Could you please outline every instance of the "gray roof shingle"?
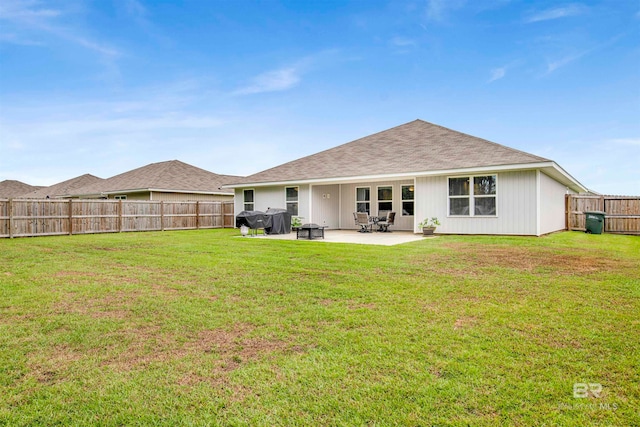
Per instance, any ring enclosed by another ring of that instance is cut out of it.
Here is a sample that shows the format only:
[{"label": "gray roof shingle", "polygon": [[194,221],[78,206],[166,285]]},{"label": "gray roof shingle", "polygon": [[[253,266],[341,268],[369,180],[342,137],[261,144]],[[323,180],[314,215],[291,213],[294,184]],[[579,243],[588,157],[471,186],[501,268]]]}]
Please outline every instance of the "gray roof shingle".
[{"label": "gray roof shingle", "polygon": [[492,142],[420,120],[416,120],[309,156],[307,156],[249,176],[241,180],[226,182],[230,185],[237,184],[294,181],[312,179],[320,179],[421,172],[528,163],[549,162],[550,160]]},{"label": "gray roof shingle", "polygon": [[44,187],[38,186],[32,186],[23,182],[15,180],[5,180],[0,182],[0,198],[17,198],[28,192],[38,190]]},{"label": "gray roof shingle", "polygon": [[21,195],[21,198],[42,199],[48,197],[52,198],[64,196],[71,194],[76,189],[102,181],[103,179],[90,174],[85,174],[78,177],[70,179],[48,187],[41,188],[35,191],[31,191]]},{"label": "gray roof shingle", "polygon": [[168,161],[150,164],[115,176],[87,186],[74,190],[72,196],[79,196],[131,190],[162,190],[174,192],[188,192],[225,193],[233,194],[233,190],[221,189],[222,183],[236,180],[240,177],[229,175],[219,175],[177,160]]}]

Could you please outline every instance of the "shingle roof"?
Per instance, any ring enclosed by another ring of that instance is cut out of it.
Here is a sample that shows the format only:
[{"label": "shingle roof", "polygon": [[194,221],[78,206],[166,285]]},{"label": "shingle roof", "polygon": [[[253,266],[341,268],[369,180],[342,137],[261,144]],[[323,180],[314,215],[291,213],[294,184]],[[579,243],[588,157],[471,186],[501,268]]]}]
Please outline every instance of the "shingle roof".
[{"label": "shingle roof", "polygon": [[248,176],[241,180],[227,182],[230,185],[236,184],[274,182],[394,174],[504,165],[546,162],[550,160],[420,120],[416,120],[306,157]]},{"label": "shingle roof", "polygon": [[27,192],[37,190],[44,187],[38,186],[32,186],[28,184],[15,180],[5,180],[0,182],[0,198],[16,198]]},{"label": "shingle roof", "polygon": [[224,182],[236,180],[240,177],[228,175],[219,175],[177,160],[168,161],[150,164],[115,176],[75,190],[72,195],[76,196],[89,195],[112,192],[138,190],[159,190],[179,192],[233,193],[233,190],[219,189]]},{"label": "shingle roof", "polygon": [[78,177],[70,179],[54,185],[25,193],[20,196],[22,198],[31,198],[36,199],[49,197],[52,198],[64,196],[71,194],[77,189],[80,188],[103,181],[103,179],[90,174],[85,174]]}]

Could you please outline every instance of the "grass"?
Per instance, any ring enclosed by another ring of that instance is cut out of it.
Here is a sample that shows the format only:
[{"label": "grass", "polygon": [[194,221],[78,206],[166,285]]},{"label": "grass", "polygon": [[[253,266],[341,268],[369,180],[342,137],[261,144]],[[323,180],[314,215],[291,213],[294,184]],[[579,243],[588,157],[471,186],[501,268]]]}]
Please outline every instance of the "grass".
[{"label": "grass", "polygon": [[[451,425],[640,425],[640,237],[566,232],[540,238],[447,236],[391,247],[237,238],[234,229],[156,233],[138,233],[0,240],[0,425]],[[601,383],[601,397],[574,398],[574,383]]]}]

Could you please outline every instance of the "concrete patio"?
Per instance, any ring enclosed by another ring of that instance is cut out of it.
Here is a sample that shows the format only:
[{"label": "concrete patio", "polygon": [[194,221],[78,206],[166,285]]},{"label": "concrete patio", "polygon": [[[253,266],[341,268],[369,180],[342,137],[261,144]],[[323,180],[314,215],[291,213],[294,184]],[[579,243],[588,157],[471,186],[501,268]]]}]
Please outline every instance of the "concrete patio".
[{"label": "concrete patio", "polygon": [[[302,242],[311,242],[346,243],[376,245],[390,246],[427,239],[420,234],[415,234],[411,232],[401,231],[387,232],[389,233],[379,232],[361,233],[356,230],[325,230],[325,239],[317,238],[312,240],[302,239],[296,241]],[[261,230],[259,235],[253,237],[249,236],[243,237],[249,239],[293,240],[296,240],[296,233],[285,234],[281,235],[264,235]],[[427,238],[438,238],[436,236]]]}]

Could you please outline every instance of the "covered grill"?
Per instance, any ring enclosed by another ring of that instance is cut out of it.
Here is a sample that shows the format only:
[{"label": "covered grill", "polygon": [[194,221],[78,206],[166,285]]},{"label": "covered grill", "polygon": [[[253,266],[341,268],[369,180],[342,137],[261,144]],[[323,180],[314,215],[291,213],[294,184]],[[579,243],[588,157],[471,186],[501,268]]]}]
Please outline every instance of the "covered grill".
[{"label": "covered grill", "polygon": [[271,227],[271,222],[272,216],[268,215],[261,211],[241,211],[236,217],[236,227],[238,228],[244,225],[253,230],[257,230],[261,228]]},{"label": "covered grill", "polygon": [[269,221],[270,225],[265,227],[265,234],[289,234],[291,231],[291,215],[286,209],[276,208],[269,208],[266,213],[266,216],[270,217]]},{"label": "covered grill", "polygon": [[264,229],[265,234],[287,234],[291,232],[291,215],[286,209],[269,208],[266,213],[261,211],[241,211],[236,217],[236,229],[245,226],[252,230],[256,233],[258,229]]}]

